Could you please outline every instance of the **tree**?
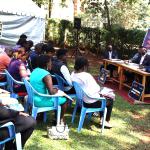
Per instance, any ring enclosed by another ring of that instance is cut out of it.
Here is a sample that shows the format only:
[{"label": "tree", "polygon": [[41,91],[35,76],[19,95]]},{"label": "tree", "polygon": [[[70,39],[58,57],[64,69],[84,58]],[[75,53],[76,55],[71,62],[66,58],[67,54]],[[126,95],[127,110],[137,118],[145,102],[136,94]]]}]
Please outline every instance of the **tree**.
[{"label": "tree", "polygon": [[50,1],[52,0],[31,0],[34,1],[40,8],[41,6],[42,5],[49,2]]}]

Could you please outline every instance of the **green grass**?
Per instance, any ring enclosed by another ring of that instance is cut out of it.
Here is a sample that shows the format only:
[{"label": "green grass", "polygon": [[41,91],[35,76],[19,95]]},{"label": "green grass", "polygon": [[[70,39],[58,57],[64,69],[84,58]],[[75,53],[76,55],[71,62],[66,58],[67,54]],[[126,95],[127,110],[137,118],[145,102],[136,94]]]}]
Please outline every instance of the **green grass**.
[{"label": "green grass", "polygon": [[99,122],[99,118],[93,117],[92,118],[91,122],[87,123],[85,119],[84,125],[80,133],[77,132],[77,129],[79,117],[79,112],[75,118],[75,122],[72,126],[71,121],[71,115],[74,107],[68,109],[66,116],[65,114],[67,124],[68,124],[70,131],[69,136],[70,136],[69,140],[50,140],[47,136],[46,127],[51,125],[50,120],[53,119],[52,112],[48,113],[49,118],[47,122],[48,123],[38,122],[35,130],[31,137],[28,141],[26,145],[25,150],[82,150],[80,149],[89,150],[144,150],[150,150],[150,143],[147,142],[148,138],[143,135],[148,132],[150,128],[150,112],[149,110],[150,106],[146,105],[131,105],[125,101],[119,96],[117,95],[112,114],[111,121],[113,128],[111,129],[104,129],[104,133],[102,135],[100,132]]},{"label": "green grass", "polygon": [[[120,97],[121,96],[117,95],[113,110],[111,119],[111,123],[114,127],[111,129],[104,129],[103,135],[100,133],[99,118],[93,117],[89,124],[85,119],[84,125],[80,133],[77,132],[78,123],[79,119],[79,113],[77,113],[74,124],[71,124],[71,117],[73,110],[74,104],[70,109],[69,107],[65,117],[70,130],[69,135],[70,139],[66,141],[64,140],[50,140],[47,136],[47,132],[46,130],[47,126],[51,126],[50,120],[54,119],[53,112],[49,112],[48,119],[47,123],[42,122],[38,122],[35,130],[31,137],[28,141],[25,147],[25,150],[150,150],[150,141],[146,135],[146,133],[150,135],[150,105],[131,105]],[[94,75],[98,75],[99,65],[89,68],[89,71]],[[69,67],[72,72],[74,65],[73,58],[69,62]]]}]

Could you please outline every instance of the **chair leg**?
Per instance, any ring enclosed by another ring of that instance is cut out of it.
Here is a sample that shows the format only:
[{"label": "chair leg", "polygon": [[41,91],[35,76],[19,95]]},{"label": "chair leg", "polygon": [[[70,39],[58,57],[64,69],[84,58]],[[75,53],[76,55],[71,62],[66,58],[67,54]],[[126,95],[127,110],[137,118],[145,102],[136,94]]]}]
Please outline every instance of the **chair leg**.
[{"label": "chair leg", "polygon": [[16,144],[17,150],[22,150],[21,135],[20,133],[16,133]]},{"label": "chair leg", "polygon": [[61,112],[61,106],[58,105],[57,112],[57,124],[60,124],[60,120]]},{"label": "chair leg", "polygon": [[36,121],[37,113],[37,109],[32,108],[32,116]]},{"label": "chair leg", "polygon": [[102,123],[101,134],[103,132],[105,121],[106,120],[107,108],[105,106],[103,117]]},{"label": "chair leg", "polygon": [[80,113],[80,118],[78,128],[78,133],[80,131],[83,125],[84,120],[86,115],[86,109],[82,107],[81,114]]},{"label": "chair leg", "polygon": [[0,144],[0,150],[3,150],[4,148],[4,144]]},{"label": "chair leg", "polygon": [[76,104],[74,109],[72,117],[72,121],[70,122],[74,123],[74,121],[76,113],[78,106],[78,104]]},{"label": "chair leg", "polygon": [[93,113],[88,113],[88,121],[90,121]]},{"label": "chair leg", "polygon": [[29,104],[26,102],[24,106],[26,114],[28,112]]},{"label": "chair leg", "polygon": [[72,105],[72,101],[70,99],[68,102],[68,106],[71,107]]},{"label": "chair leg", "polygon": [[47,118],[47,114],[48,113],[44,112],[44,116],[43,121],[46,122]]}]

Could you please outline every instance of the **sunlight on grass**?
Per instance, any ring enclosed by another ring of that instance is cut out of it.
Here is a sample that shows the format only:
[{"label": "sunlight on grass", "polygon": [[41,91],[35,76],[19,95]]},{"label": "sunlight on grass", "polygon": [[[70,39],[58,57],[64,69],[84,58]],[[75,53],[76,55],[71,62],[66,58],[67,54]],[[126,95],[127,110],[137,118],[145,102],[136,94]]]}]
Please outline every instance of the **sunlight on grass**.
[{"label": "sunlight on grass", "polygon": [[[124,101],[118,94],[115,102],[111,120],[113,127],[112,129],[104,129],[104,133],[102,135],[100,132],[99,122],[99,118],[93,117],[91,122],[87,124],[87,120],[85,120],[84,125],[80,133],[77,132],[78,123],[79,117],[79,112],[75,118],[75,122],[72,126],[71,121],[71,114],[73,110],[73,106],[68,111],[66,115],[66,120],[68,125],[70,129],[70,136],[69,140],[65,141],[66,140],[51,140],[47,138],[46,133],[47,135],[46,128],[46,127],[50,125],[50,117],[47,122],[48,123],[44,123],[42,122],[38,123],[37,127],[32,136],[28,142],[25,148],[25,150],[82,150],[80,149],[89,150],[125,150],[138,150],[143,150],[143,149],[147,150],[150,148],[149,144],[140,141],[143,137],[143,132],[146,128],[147,131],[150,126],[150,122],[149,119],[150,115],[149,110],[149,106],[143,105],[145,106],[131,105]],[[139,114],[143,118],[140,120],[136,119],[133,117],[133,113]],[[141,126],[139,130],[137,126]]]},{"label": "sunlight on grass", "polygon": [[[33,134],[29,140],[26,145],[25,150],[150,150],[150,143],[149,138],[144,134],[150,132],[150,105],[131,105],[118,95],[116,95],[116,101],[114,102],[114,106],[111,119],[111,123],[114,127],[111,129],[104,129],[103,134],[99,131],[101,131],[99,123],[100,121],[99,117],[92,117],[91,122],[88,123],[86,118],[83,127],[80,133],[77,132],[78,123],[79,119],[79,113],[77,113],[74,124],[71,124],[71,119],[74,106],[74,102],[71,108],[68,108],[67,114],[65,115],[66,121],[69,127],[70,131],[69,136],[69,140],[50,140],[47,136],[47,129],[46,131],[47,126],[51,126],[50,120],[54,118],[53,112],[48,112],[48,119],[47,124],[41,121],[37,123],[37,126]],[[99,65],[96,65],[93,67],[90,66],[89,70],[92,75],[99,75]],[[70,58],[68,64],[72,73],[74,66],[74,59]]]}]

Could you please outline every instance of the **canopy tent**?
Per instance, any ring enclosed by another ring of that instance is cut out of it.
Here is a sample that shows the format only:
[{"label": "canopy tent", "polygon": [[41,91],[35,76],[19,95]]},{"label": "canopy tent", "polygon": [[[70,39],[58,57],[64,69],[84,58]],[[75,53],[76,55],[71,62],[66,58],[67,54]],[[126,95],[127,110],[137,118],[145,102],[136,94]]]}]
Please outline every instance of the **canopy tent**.
[{"label": "canopy tent", "polygon": [[0,39],[0,44],[10,45],[14,45],[18,40],[20,35],[22,34],[26,34],[28,38],[29,39],[33,41],[35,43],[37,43],[43,40],[44,39],[45,27],[45,11],[39,7],[31,0],[0,0],[0,24],[1,28]]}]

